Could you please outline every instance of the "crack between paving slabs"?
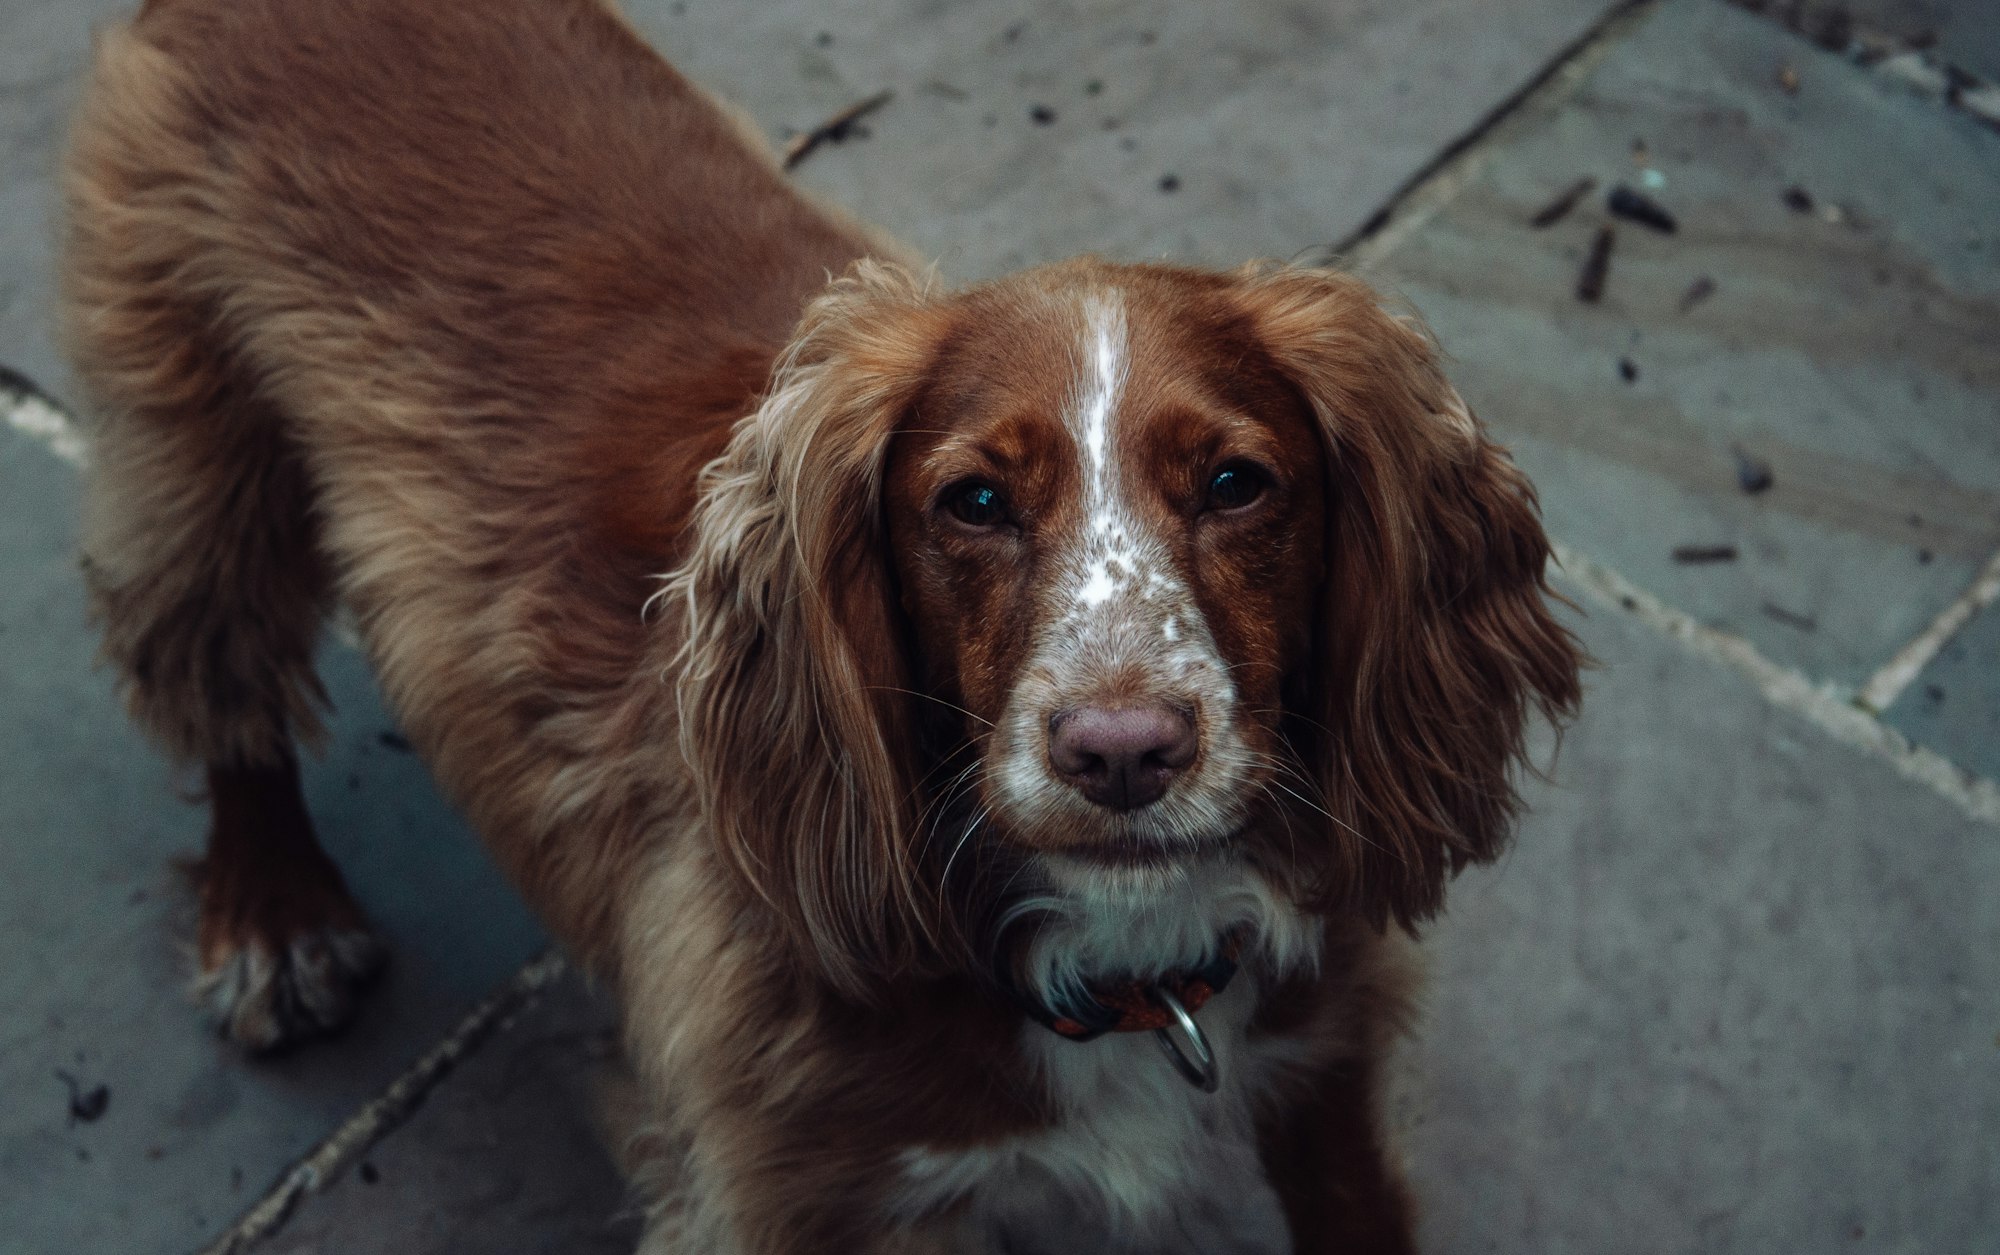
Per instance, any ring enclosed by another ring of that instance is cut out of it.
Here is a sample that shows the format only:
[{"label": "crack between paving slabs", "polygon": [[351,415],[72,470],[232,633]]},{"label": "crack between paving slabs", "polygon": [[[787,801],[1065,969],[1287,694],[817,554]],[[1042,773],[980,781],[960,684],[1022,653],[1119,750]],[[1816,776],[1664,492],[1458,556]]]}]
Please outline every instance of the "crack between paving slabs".
[{"label": "crack between paving slabs", "polygon": [[2000,597],[2000,551],[1996,551],[1963,594],[1942,610],[1929,626],[1896,652],[1860,689],[1855,698],[1857,704],[1872,714],[1882,714],[1891,706],[1946,645],[1981,611]]},{"label": "crack between paving slabs", "polygon": [[1928,787],[1976,820],[2000,826],[2000,785],[1964,769],[1937,752],[1911,741],[1850,699],[1837,686],[1820,681],[1771,660],[1746,639],[1711,628],[1684,612],[1674,609],[1613,570],[1557,540],[1551,543],[1560,575],[1596,603],[1627,614],[1698,655],[1726,665],[1749,678],[1767,702],[1801,716],[1838,741],[1884,761],[1901,776]]},{"label": "crack between paving slabs", "polygon": [[546,989],[569,970],[561,952],[552,949],[530,960],[500,989],[472,1009],[454,1030],[278,1179],[276,1184],[198,1255],[238,1255],[278,1232],[303,1198],[331,1186],[363,1155],[402,1124],[460,1063],[505,1029]]}]

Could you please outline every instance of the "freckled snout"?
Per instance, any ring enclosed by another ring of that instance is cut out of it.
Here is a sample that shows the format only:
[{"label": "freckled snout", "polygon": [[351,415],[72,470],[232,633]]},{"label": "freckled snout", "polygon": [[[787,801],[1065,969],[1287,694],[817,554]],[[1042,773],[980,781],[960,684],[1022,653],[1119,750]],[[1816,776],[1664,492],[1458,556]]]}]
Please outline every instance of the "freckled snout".
[{"label": "freckled snout", "polygon": [[1193,761],[1198,751],[1198,739],[1191,712],[1162,704],[1125,708],[1085,707],[1059,713],[1050,720],[1049,759],[1056,772],[1095,803],[1117,811],[1133,810],[1155,801],[1165,793],[1174,776]]}]

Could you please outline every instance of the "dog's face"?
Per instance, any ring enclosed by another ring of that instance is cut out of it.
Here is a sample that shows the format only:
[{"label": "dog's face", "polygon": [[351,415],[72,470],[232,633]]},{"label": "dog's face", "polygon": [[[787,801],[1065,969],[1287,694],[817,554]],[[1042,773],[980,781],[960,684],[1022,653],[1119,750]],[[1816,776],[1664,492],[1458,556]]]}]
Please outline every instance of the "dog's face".
[{"label": "dog's face", "polygon": [[976,803],[982,838],[1032,853],[1045,875],[1067,888],[1147,879],[1179,862],[1213,857],[1277,823],[1272,800],[1310,788],[1285,737],[1286,692],[1303,693],[1325,560],[1325,455],[1308,402],[1279,373],[1228,296],[1129,273],[1119,282],[989,288],[957,303],[922,386],[889,446],[883,504],[900,603],[910,619],[922,690],[950,708],[972,754],[943,768]]},{"label": "dog's face", "polygon": [[1559,716],[1576,700],[1578,652],[1543,600],[1547,548],[1529,487],[1440,375],[1429,340],[1354,279],[1312,270],[1209,272],[1078,260],[954,294],[934,294],[903,273],[866,267],[813,303],[764,400],[707,475],[688,559],[668,589],[686,613],[679,671],[684,751],[717,844],[763,901],[778,907],[830,977],[859,992],[882,970],[909,970],[951,953],[952,867],[987,856],[1004,882],[1097,897],[1171,891],[1220,861],[1255,867],[1262,883],[1306,911],[1348,910],[1408,924],[1435,910],[1450,872],[1498,853],[1517,801],[1510,779],[1530,705]]}]

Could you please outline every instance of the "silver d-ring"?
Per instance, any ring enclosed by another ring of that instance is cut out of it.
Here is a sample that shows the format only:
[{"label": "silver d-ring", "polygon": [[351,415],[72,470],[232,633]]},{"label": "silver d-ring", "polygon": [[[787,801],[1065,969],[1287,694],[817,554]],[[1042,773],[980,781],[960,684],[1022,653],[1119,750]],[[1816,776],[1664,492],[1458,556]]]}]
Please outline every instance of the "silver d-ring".
[{"label": "silver d-ring", "polygon": [[1150,995],[1174,1017],[1192,1052],[1192,1059],[1176,1039],[1171,1027],[1155,1029],[1155,1036],[1177,1070],[1186,1080],[1206,1093],[1215,1093],[1219,1086],[1219,1073],[1214,1054],[1206,1037],[1182,1002],[1169,990],[1156,985],[1149,989]]}]

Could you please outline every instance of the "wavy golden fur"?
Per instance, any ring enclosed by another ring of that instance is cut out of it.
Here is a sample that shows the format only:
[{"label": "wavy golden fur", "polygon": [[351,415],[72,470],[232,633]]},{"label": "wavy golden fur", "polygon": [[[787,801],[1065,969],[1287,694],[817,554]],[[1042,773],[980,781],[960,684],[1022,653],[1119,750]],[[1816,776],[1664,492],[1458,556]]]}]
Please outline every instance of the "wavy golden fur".
[{"label": "wavy golden fur", "polygon": [[[65,321],[94,420],[86,560],[93,607],[137,722],[177,759],[206,768],[214,808],[199,936],[203,990],[229,1035],[255,1049],[289,1045],[344,1021],[381,951],[305,816],[293,755],[325,701],[310,664],[322,617],[346,604],[409,737],[544,920],[623,1002],[653,1253],[1022,1250],[1087,1239],[1101,1249],[1408,1250],[1410,1211],[1376,1113],[1376,1077],[1414,989],[1404,932],[1437,910],[1449,875],[1500,851],[1518,803],[1510,777],[1531,708],[1560,720],[1577,701],[1576,645],[1550,614],[1533,492],[1443,378],[1427,335],[1348,276],[1263,266],[1228,274],[1083,259],[950,290],[885,241],[791,188],[753,135],[591,0],[157,0],[102,38],[66,166]],[[1031,1019],[1063,987],[1197,970],[1241,940],[1241,974],[1199,1013],[1223,1069],[1213,1096],[1184,1086],[1142,1034],[1068,1042]]]}]

